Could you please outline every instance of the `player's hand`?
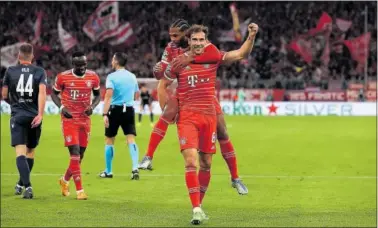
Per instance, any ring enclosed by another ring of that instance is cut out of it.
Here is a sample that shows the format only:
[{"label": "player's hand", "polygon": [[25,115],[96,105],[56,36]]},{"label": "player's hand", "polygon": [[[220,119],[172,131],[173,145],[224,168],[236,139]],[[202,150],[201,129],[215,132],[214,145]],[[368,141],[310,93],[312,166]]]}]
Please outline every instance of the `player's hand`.
[{"label": "player's hand", "polygon": [[106,128],[110,127],[109,126],[109,121],[108,116],[104,115],[106,116],[103,116],[103,119],[105,127]]},{"label": "player's hand", "polygon": [[153,71],[156,72],[161,72],[163,69],[162,64],[163,63],[159,62],[155,64],[153,68]]},{"label": "player's hand", "polygon": [[254,38],[256,35],[258,31],[258,27],[259,28],[257,24],[253,23],[252,23],[248,25],[248,29],[249,35],[250,38]]},{"label": "player's hand", "polygon": [[93,111],[93,110],[92,106],[90,106],[85,110],[85,114],[88,116],[92,115]]},{"label": "player's hand", "polygon": [[65,107],[63,107],[61,111],[61,112],[63,115],[65,117],[69,119],[73,117],[69,110]]},{"label": "player's hand", "polygon": [[189,65],[194,59],[192,55],[190,54],[186,55],[181,55],[175,58],[172,62],[172,67],[175,69],[182,69]]},{"label": "player's hand", "polygon": [[33,128],[38,127],[41,123],[43,118],[42,115],[37,115],[33,120],[31,124],[32,129]]}]

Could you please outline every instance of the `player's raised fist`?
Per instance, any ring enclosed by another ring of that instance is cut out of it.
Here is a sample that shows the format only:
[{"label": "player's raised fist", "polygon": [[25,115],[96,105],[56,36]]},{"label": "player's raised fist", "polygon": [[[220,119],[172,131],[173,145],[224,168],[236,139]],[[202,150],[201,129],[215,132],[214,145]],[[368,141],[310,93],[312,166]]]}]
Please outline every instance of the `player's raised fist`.
[{"label": "player's raised fist", "polygon": [[257,24],[253,23],[252,23],[248,25],[248,29],[249,35],[251,37],[257,36],[256,35],[258,31],[258,27],[259,28]]}]

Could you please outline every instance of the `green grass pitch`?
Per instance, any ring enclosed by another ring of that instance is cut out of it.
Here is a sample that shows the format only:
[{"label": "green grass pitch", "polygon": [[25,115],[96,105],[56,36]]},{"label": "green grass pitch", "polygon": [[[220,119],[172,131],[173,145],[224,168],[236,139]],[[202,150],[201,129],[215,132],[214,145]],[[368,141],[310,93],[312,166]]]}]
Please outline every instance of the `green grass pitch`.
[{"label": "green grass pitch", "polygon": [[[272,117],[228,116],[227,121],[231,138],[236,150],[240,175],[249,189],[249,196],[239,196],[235,189],[231,188],[228,170],[219,150],[215,156],[212,171],[212,177],[208,191],[202,206],[210,219],[201,226],[234,227],[238,226],[259,227],[372,227],[377,225],[376,170],[376,119],[372,117]],[[82,167],[83,177],[83,185],[90,198],[86,201],[75,200],[74,184],[71,180],[71,196],[66,198],[61,196],[58,180],[67,168],[69,160],[68,152],[63,146],[59,116],[45,116],[41,141],[36,153],[35,164],[31,177],[35,196],[34,200],[24,200],[14,195],[14,186],[18,178],[15,160],[15,152],[10,146],[9,116],[4,115],[1,119],[1,226],[17,226],[21,227],[34,226],[77,226],[81,227],[96,226],[136,226],[149,227],[190,226],[191,206],[184,180],[184,162],[179,150],[175,126],[170,127],[166,137],[154,155],[154,171],[141,171],[141,179],[137,181],[130,181],[131,163],[129,153],[122,133],[116,140],[113,179],[98,179],[97,174],[104,169],[104,143],[102,118],[97,116],[92,117],[92,134]],[[144,155],[151,130],[147,115],[138,129],[137,141],[140,151],[140,159]]]}]

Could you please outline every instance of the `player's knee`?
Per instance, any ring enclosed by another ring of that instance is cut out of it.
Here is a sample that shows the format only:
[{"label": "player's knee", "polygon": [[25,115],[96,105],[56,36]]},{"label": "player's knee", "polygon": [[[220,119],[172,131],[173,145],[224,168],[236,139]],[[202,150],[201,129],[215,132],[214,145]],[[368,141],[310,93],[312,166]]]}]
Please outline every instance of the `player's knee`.
[{"label": "player's knee", "polygon": [[79,145],[71,145],[73,146],[68,146],[69,150],[71,156],[75,155],[78,156],[76,155],[80,156],[80,149]]},{"label": "player's knee", "polygon": [[228,130],[224,127],[221,126],[217,127],[217,137],[218,141],[224,140],[228,140],[229,138],[227,131]]},{"label": "player's knee", "polygon": [[135,142],[135,136],[131,134],[127,135],[126,136],[126,140],[127,144],[134,144]]},{"label": "player's knee", "polygon": [[86,147],[80,147],[80,162],[83,160],[85,151],[86,151]]},{"label": "player's knee", "polygon": [[105,137],[105,144],[108,145],[114,145],[115,137],[110,137],[112,138],[108,137]]},{"label": "player's knee", "polygon": [[17,157],[22,156],[26,156],[26,154],[27,150],[26,145],[16,145],[15,147],[16,155]]},{"label": "player's knee", "polygon": [[197,166],[197,150],[195,149],[186,149],[182,151],[182,153],[184,157],[185,163],[185,167],[192,167],[196,168]]},{"label": "player's knee", "polygon": [[34,159],[35,149],[36,148],[27,148],[27,150],[26,157],[29,158]]}]

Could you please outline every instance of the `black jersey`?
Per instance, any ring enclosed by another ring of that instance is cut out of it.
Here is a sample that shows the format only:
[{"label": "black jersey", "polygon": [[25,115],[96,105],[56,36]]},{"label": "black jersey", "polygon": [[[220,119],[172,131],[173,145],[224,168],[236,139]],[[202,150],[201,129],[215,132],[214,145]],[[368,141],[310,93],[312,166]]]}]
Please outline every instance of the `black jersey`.
[{"label": "black jersey", "polygon": [[149,103],[151,98],[151,96],[148,90],[145,92],[141,92],[140,94],[141,100],[145,103]]},{"label": "black jersey", "polygon": [[34,65],[26,64],[18,64],[20,65],[12,66],[8,67],[3,80],[3,86],[8,87],[8,95],[10,102],[11,108],[11,112],[12,116],[17,115],[29,116],[33,117],[38,114],[38,104],[39,84],[47,84],[47,80],[45,70],[42,68]]}]

